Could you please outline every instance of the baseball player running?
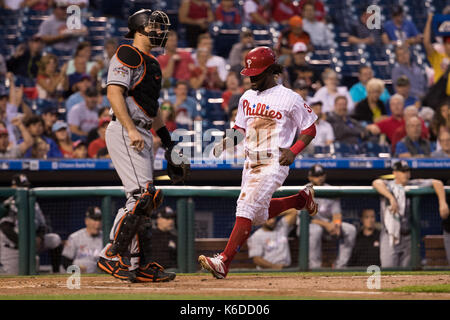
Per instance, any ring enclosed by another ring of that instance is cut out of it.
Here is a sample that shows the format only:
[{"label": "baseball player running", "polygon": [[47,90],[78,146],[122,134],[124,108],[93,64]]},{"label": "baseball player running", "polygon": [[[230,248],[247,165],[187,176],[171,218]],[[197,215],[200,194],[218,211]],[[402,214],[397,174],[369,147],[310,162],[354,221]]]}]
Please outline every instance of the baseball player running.
[{"label": "baseball player running", "polygon": [[[121,45],[110,61],[107,80],[107,95],[114,114],[106,132],[106,144],[114,166],[124,186],[127,198],[126,206],[118,210],[110,235],[110,243],[103,248],[97,266],[103,271],[119,279],[132,282],[145,282],[168,281],[175,279],[175,273],[168,273],[157,263],[151,260],[151,227],[150,214],[161,204],[163,197],[162,192],[153,186],[153,166],[152,135],[149,129],[153,128],[160,138],[165,149],[169,175],[173,181],[183,181],[189,168],[184,157],[175,158],[174,143],[162,119],[158,102],[161,86],[161,70],[156,58],[149,53],[153,47],[164,47],[167,40],[167,34],[170,23],[168,17],[164,12],[142,9],[129,17],[128,22],[129,31],[125,37],[133,40],[132,45]],[[131,258],[138,262],[132,266]]]},{"label": "baseball player running", "polygon": [[[286,210],[292,208],[301,209],[306,208],[311,216],[317,213],[318,207],[314,200],[314,191],[311,184],[291,197],[271,199],[272,195],[283,183],[288,175],[289,169],[295,158],[313,139],[316,135],[314,122],[318,119],[313,111],[297,93],[283,86],[276,83],[276,76],[282,72],[282,67],[275,62],[275,53],[268,47],[258,47],[248,52],[245,58],[245,67],[240,73],[245,76],[250,76],[252,88],[244,93],[240,99],[233,135],[226,137],[216,145],[213,152],[216,157],[220,156],[223,150],[233,147],[245,138],[245,158],[240,195],[237,201],[236,218],[235,224],[225,249],[223,252],[213,257],[199,256],[198,260],[203,269],[210,271],[214,277],[220,279],[226,277],[233,257],[249,236],[253,225],[262,225],[267,219],[275,217]],[[297,132],[300,132],[297,142],[292,146]]]}]

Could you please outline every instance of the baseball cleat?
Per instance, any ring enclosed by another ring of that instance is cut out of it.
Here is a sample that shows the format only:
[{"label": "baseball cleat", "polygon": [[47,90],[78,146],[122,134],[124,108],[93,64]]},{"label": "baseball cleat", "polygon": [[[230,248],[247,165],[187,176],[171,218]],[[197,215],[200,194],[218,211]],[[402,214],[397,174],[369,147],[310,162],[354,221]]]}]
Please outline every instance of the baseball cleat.
[{"label": "baseball cleat", "polygon": [[176,276],[176,274],[172,272],[168,272],[164,271],[164,268],[157,263],[153,262],[146,265],[147,266],[142,266],[135,270],[136,282],[166,282],[174,280]]},{"label": "baseball cleat", "polygon": [[104,272],[111,275],[116,278],[122,280],[122,281],[135,282],[136,278],[136,276],[133,272],[129,271],[127,266],[126,265],[122,265],[119,261],[108,260],[102,257],[100,257],[98,262],[97,263],[97,267]]},{"label": "baseball cleat", "polygon": [[318,205],[319,204],[314,201],[314,195],[315,193],[312,184],[307,184],[305,188],[303,190],[299,191],[300,196],[301,196],[306,200],[306,204],[304,208],[297,208],[298,210],[305,209],[306,209],[311,217],[315,216],[317,214],[318,210]]},{"label": "baseball cleat", "polygon": [[223,256],[219,254],[217,255],[216,255],[212,258],[201,255],[199,256],[198,261],[201,266],[204,270],[210,271],[215,278],[219,279],[223,279],[227,276],[228,270],[223,261]]}]

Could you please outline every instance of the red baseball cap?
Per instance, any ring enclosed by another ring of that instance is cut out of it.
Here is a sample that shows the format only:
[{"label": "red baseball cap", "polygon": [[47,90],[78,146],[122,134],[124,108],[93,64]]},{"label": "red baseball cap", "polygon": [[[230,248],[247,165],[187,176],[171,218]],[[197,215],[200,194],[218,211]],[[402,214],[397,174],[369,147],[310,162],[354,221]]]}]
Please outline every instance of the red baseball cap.
[{"label": "red baseball cap", "polygon": [[109,123],[111,120],[111,118],[109,117],[103,117],[99,119],[98,127],[102,127],[105,123]]},{"label": "red baseball cap", "polygon": [[268,68],[271,65],[275,63],[275,54],[271,48],[265,46],[261,46],[263,47],[258,47],[248,52],[245,58],[245,68],[241,71],[241,75],[248,76],[254,76],[258,75]]},{"label": "red baseball cap", "polygon": [[4,128],[0,128],[0,135],[8,135],[9,134],[8,130]]}]

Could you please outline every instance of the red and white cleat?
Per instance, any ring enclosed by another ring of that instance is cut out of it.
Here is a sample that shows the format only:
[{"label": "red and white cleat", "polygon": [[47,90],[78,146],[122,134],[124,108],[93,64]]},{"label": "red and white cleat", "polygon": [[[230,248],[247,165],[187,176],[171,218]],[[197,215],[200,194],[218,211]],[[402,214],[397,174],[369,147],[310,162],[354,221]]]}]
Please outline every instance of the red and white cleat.
[{"label": "red and white cleat", "polygon": [[223,279],[227,276],[228,270],[223,261],[224,257],[224,256],[218,254],[213,257],[212,258],[201,255],[199,256],[198,261],[201,266],[204,270],[210,271],[215,278],[219,279]]},{"label": "red and white cleat", "polygon": [[306,209],[311,217],[315,216],[317,214],[318,210],[318,205],[319,204],[314,201],[314,190],[312,184],[308,184],[303,190],[299,191],[300,196],[306,200],[306,204],[304,208],[295,208],[299,210],[303,209]]}]

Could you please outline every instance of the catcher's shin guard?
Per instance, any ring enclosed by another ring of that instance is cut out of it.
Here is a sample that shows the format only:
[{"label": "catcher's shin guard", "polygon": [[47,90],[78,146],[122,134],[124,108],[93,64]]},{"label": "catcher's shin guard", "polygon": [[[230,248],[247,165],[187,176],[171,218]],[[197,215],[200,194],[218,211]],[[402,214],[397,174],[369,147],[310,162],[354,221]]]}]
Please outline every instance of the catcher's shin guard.
[{"label": "catcher's shin guard", "polygon": [[146,265],[150,262],[152,250],[152,246],[151,239],[152,234],[151,230],[152,230],[151,217],[141,217],[137,233],[138,237],[140,263],[140,265]]}]

